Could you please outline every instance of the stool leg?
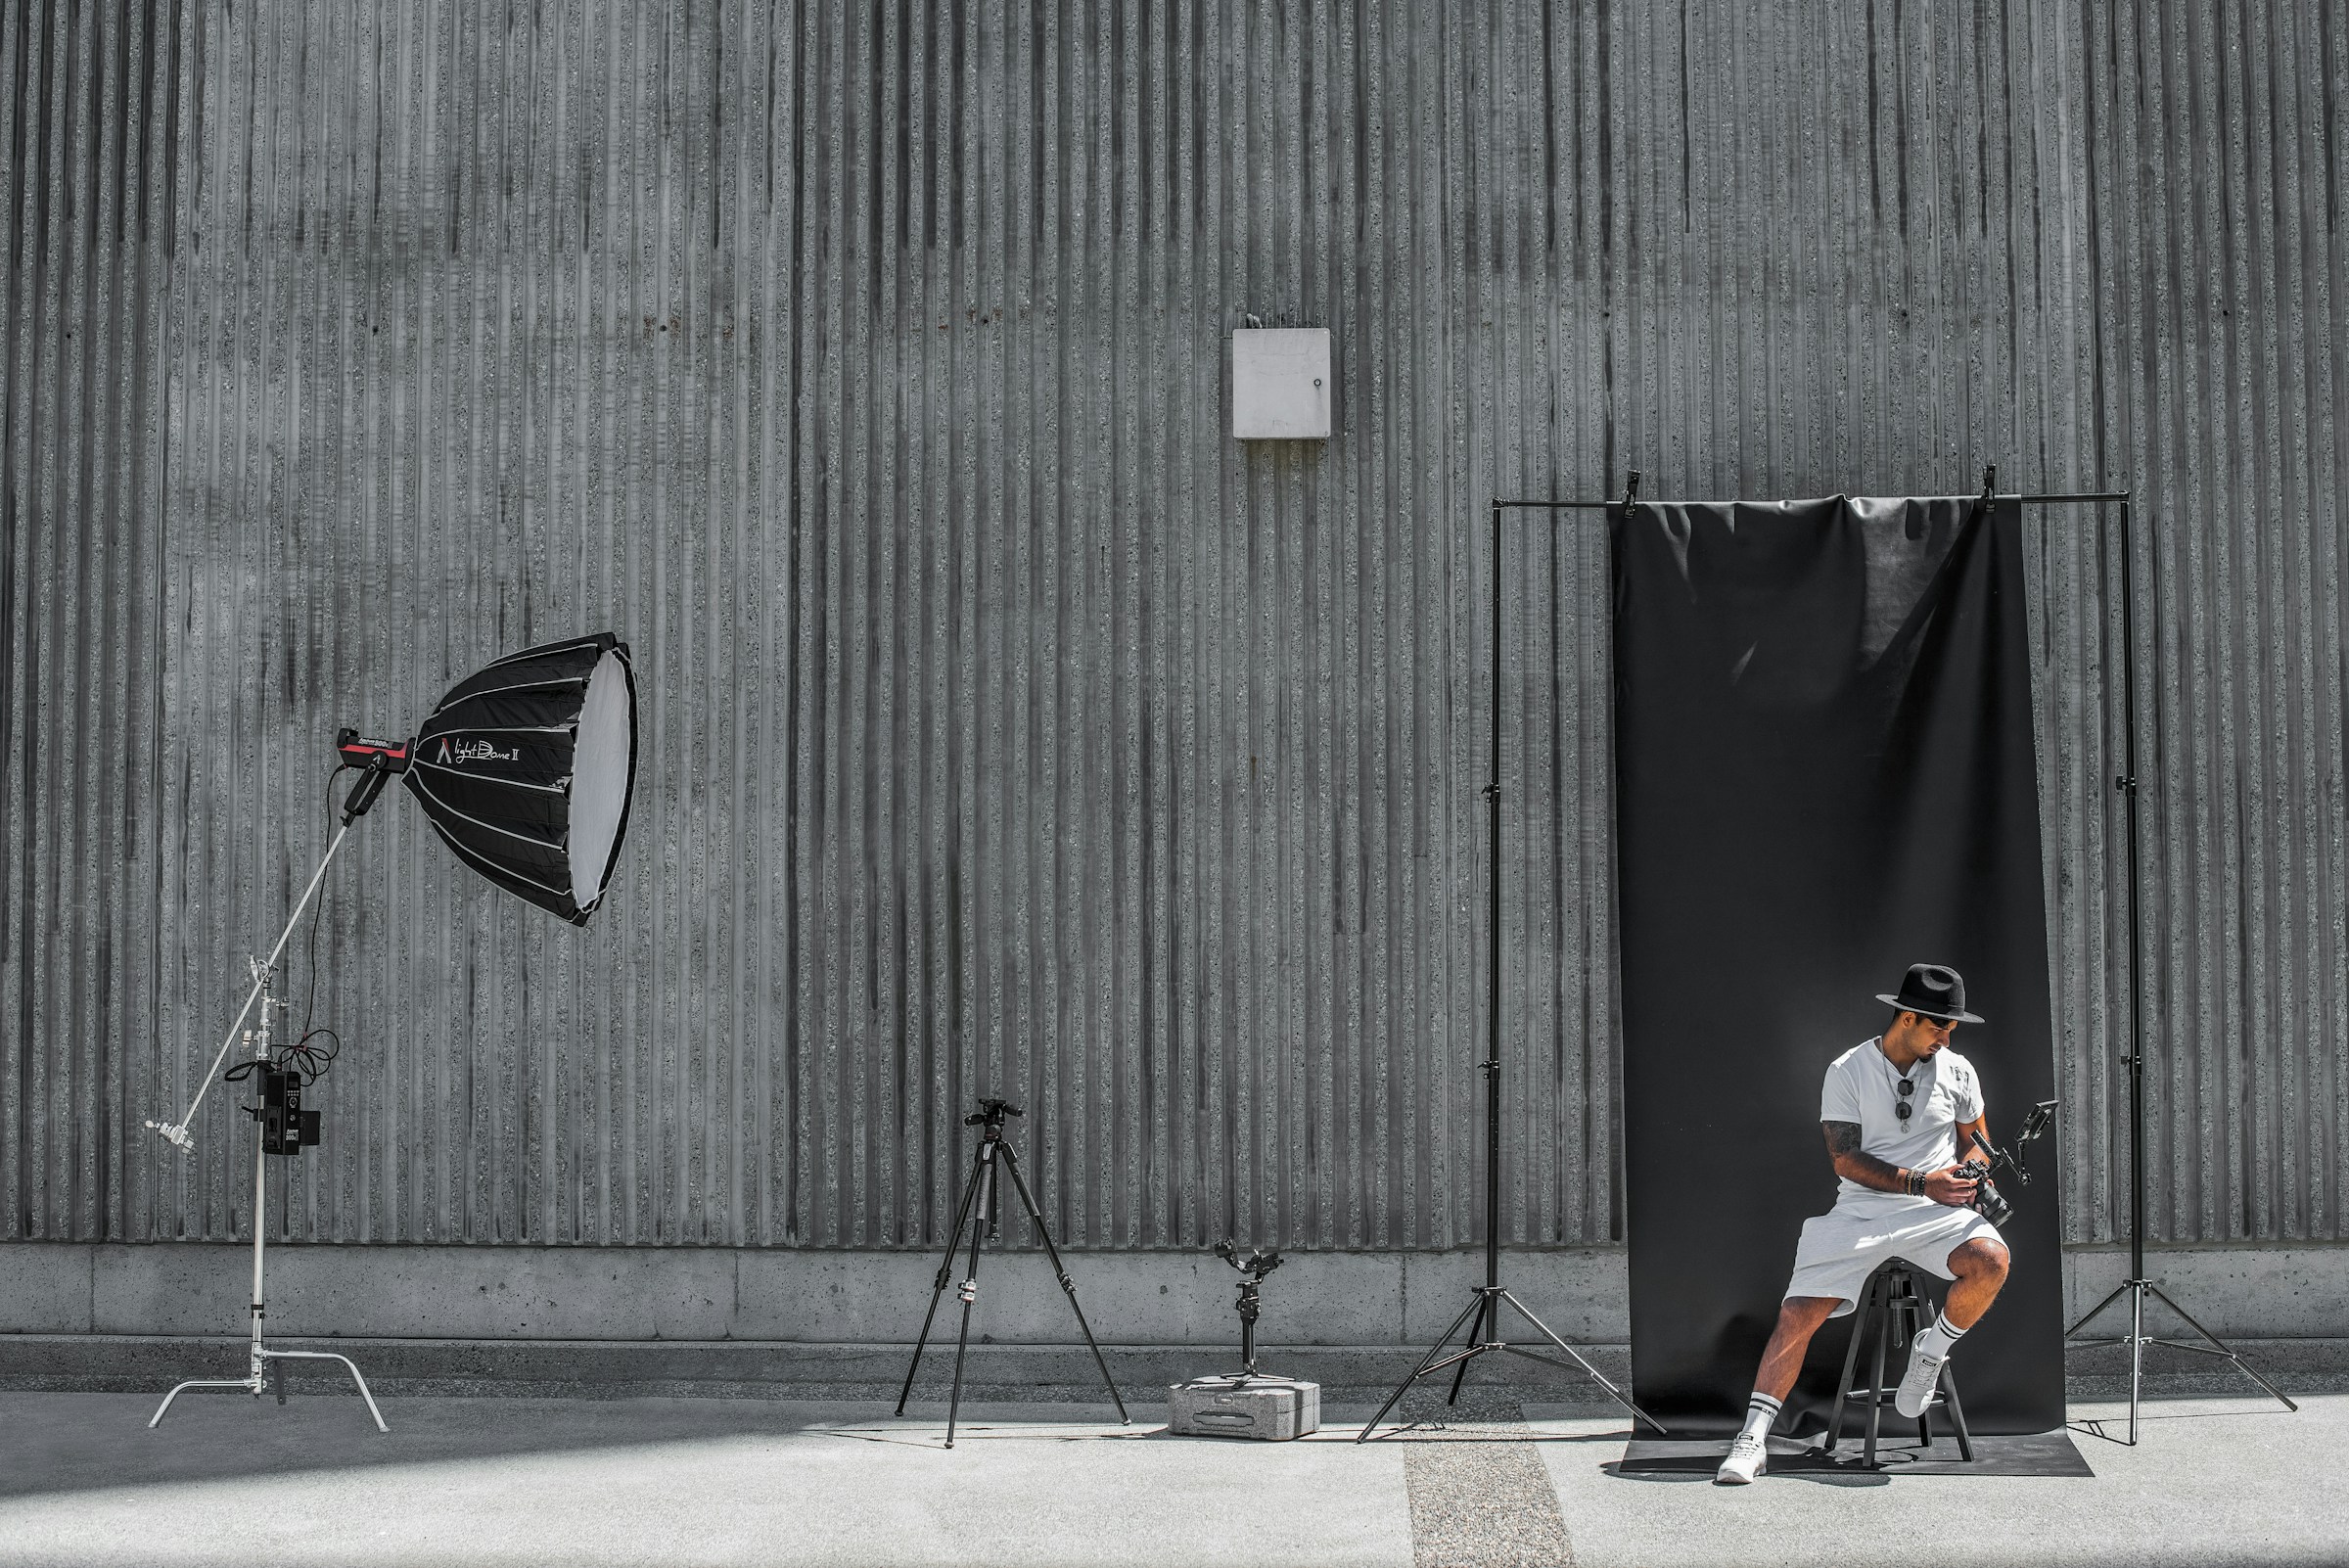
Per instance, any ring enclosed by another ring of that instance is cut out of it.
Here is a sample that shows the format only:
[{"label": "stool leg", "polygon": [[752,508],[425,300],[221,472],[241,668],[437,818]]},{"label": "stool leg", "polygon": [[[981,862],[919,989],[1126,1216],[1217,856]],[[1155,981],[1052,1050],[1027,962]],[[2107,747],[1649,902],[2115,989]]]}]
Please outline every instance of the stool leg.
[{"label": "stool leg", "polygon": [[1882,1402],[1887,1342],[1890,1336],[1890,1314],[1887,1311],[1878,1328],[1873,1348],[1871,1385],[1868,1402],[1868,1422],[1864,1458],[1865,1464],[1871,1469],[1876,1467],[1876,1453]]},{"label": "stool leg", "polygon": [[1831,1453],[1839,1440],[1847,1398],[1854,1387],[1853,1380],[1863,1340],[1872,1317],[1871,1310],[1877,1298],[1877,1281],[1871,1277],[1865,1286],[1855,1314],[1851,1335],[1826,1436],[1820,1453]]},{"label": "stool leg", "polygon": [[1957,1440],[1962,1461],[1970,1463],[1974,1458],[1969,1432],[1962,1412],[1962,1408],[1950,1366],[1945,1362],[1939,1374],[1939,1385],[1948,1403]]},{"label": "stool leg", "polygon": [[1837,1393],[1832,1406],[1829,1424],[1821,1450],[1821,1453],[1832,1453],[1840,1436],[1847,1398],[1852,1389],[1854,1372],[1867,1322],[1867,1304],[1872,1295],[1872,1289],[1864,1289],[1862,1301],[1855,1314],[1843,1368],[1837,1384]]},{"label": "stool leg", "polygon": [[[1908,1347],[1913,1355],[1913,1342],[1924,1326],[1921,1320],[1924,1309],[1929,1303],[1918,1291],[1912,1279],[1911,1285],[1911,1294],[1907,1308]],[[1933,1441],[1930,1424],[1930,1399],[1917,1416],[1917,1430],[1921,1446],[1929,1450]],[[1903,1369],[1905,1374],[1907,1363],[1906,1357],[1903,1361]]]}]

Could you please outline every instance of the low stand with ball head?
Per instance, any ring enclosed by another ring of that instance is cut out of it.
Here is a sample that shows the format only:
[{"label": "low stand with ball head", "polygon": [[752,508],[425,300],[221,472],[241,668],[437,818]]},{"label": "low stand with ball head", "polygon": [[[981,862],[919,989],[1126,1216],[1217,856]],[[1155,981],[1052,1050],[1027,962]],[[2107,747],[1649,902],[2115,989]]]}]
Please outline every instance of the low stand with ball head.
[{"label": "low stand with ball head", "polygon": [[1123,1423],[1131,1420],[1079,1304],[1075,1290],[1038,1207],[1020,1173],[1016,1152],[1003,1135],[1005,1118],[1023,1116],[1023,1110],[999,1098],[982,1097],[978,1110],[964,1118],[964,1125],[981,1128],[981,1141],[959,1202],[955,1222],[934,1283],[934,1291],[895,1412],[903,1415],[941,1299],[949,1283],[965,1224],[970,1226],[969,1268],[958,1291],[962,1306],[944,1447],[953,1448],[973,1309],[978,1295],[978,1267],[982,1237],[1000,1240],[998,1170],[1008,1176],[1043,1247]]}]

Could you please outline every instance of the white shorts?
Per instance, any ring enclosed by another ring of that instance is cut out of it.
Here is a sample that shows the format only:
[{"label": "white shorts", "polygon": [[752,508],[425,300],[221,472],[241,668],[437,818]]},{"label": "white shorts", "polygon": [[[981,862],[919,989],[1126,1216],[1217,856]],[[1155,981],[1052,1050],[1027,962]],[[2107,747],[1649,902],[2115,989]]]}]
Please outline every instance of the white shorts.
[{"label": "white shorts", "polygon": [[1880,1266],[1897,1257],[1924,1268],[1946,1281],[1955,1277],[1947,1259],[1956,1248],[1973,1239],[2003,1240],[1997,1228],[1971,1208],[1951,1207],[1929,1199],[1890,1194],[1841,1202],[1829,1213],[1805,1221],[1785,1297],[1838,1298],[1839,1304],[1830,1317],[1851,1314],[1867,1277]]}]

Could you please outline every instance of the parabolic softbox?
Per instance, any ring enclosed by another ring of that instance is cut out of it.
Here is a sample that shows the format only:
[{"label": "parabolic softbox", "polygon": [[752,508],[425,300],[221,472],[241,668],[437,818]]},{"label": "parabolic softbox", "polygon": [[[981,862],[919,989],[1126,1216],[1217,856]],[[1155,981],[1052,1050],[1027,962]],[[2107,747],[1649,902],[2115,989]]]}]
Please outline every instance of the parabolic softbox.
[{"label": "parabolic softbox", "polygon": [[624,836],[635,764],[635,693],[627,646],[607,632],[525,650],[498,660],[450,689],[420,727],[413,743],[405,782],[442,840],[473,868],[499,887],[581,926],[602,899]]}]

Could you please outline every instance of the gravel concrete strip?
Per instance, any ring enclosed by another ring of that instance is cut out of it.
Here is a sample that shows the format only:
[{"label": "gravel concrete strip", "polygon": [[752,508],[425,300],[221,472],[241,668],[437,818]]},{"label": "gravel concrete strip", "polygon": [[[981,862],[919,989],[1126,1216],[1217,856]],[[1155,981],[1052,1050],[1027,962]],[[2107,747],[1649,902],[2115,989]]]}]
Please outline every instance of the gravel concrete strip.
[{"label": "gravel concrete strip", "polygon": [[1451,1411],[1414,1403],[1409,1408],[1418,1425],[1377,1441],[1404,1449],[1415,1568],[1556,1568],[1573,1562],[1572,1547],[1546,1467],[1531,1442],[1533,1435],[1516,1403],[1488,1399]]}]

